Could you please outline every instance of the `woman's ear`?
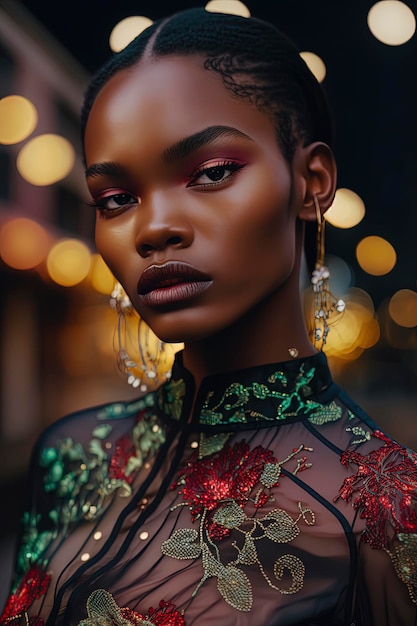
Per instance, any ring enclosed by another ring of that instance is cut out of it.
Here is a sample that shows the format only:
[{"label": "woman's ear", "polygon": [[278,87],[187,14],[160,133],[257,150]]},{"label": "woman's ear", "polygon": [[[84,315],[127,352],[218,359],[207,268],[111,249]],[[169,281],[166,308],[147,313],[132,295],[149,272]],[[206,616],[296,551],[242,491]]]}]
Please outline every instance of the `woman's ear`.
[{"label": "woman's ear", "polygon": [[298,216],[301,219],[307,221],[316,221],[317,217],[314,196],[316,196],[323,214],[332,204],[336,190],[337,174],[336,162],[331,148],[327,144],[320,142],[316,142],[304,147],[299,147],[296,153],[295,159],[301,159],[297,164],[304,180],[304,189],[302,201]]}]

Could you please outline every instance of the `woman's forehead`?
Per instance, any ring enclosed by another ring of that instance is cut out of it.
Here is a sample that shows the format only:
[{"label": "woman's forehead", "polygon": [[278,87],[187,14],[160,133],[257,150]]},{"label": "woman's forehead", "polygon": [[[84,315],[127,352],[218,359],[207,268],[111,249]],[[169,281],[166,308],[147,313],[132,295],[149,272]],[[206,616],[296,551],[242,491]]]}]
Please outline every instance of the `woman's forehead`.
[{"label": "woman's forehead", "polygon": [[91,110],[86,129],[86,146],[103,133],[109,133],[113,138],[120,133],[138,140],[152,133],[155,137],[160,135],[185,136],[206,127],[222,125],[236,128],[250,135],[254,133],[258,136],[275,134],[272,122],[267,115],[248,102],[237,97],[224,86],[221,76],[204,68],[203,61],[200,57],[184,57],[172,56],[143,62],[120,71],[110,78],[97,97]]},{"label": "woman's forehead", "polygon": [[92,109],[103,103],[114,110],[114,116],[130,110],[129,104],[133,108],[151,103],[154,107],[161,100],[169,101],[171,108],[178,104],[191,110],[197,102],[201,108],[203,103],[207,98],[226,101],[234,96],[225,88],[219,75],[204,68],[202,59],[195,56],[186,57],[182,56],[168,56],[149,60],[144,60],[132,66],[121,70],[112,76],[99,93]]}]

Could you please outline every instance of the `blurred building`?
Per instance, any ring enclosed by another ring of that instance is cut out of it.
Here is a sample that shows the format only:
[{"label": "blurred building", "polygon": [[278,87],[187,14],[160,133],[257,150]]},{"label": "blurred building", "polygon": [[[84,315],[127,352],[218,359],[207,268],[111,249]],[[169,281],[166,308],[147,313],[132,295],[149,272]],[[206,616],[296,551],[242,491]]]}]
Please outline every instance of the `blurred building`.
[{"label": "blurred building", "polygon": [[[1,562],[0,589],[7,592],[11,549],[9,534],[14,535],[20,514],[22,486],[32,446],[38,434],[49,423],[67,413],[82,407],[129,395],[129,387],[117,376],[112,346],[114,318],[107,304],[112,281],[107,272],[100,293],[90,281],[99,280],[97,262],[93,240],[94,211],[86,205],[87,195],[84,180],[79,138],[79,111],[88,75],[60,44],[18,4],[5,1],[0,9],[0,99],[15,95],[26,98],[35,107],[37,123],[27,137],[13,142],[7,137],[0,145],[0,454],[0,486],[3,504],[0,510],[0,539],[8,550]],[[44,134],[55,134],[68,140],[75,154],[74,163],[65,177],[51,184],[32,184],[18,171],[16,160],[23,147]],[[80,275],[85,278],[55,282],[47,257],[55,244],[65,240],[79,242],[87,248]],[[3,115],[0,127],[18,125],[15,118],[8,124]],[[28,124],[24,110],[21,122],[23,127]]]}]

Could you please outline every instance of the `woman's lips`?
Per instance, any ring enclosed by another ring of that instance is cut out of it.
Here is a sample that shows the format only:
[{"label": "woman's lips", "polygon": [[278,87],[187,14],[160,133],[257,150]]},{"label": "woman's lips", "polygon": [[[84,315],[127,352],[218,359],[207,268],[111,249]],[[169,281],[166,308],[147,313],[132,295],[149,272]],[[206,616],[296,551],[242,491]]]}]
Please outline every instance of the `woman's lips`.
[{"label": "woman's lips", "polygon": [[143,301],[150,306],[167,305],[182,302],[193,298],[201,294],[211,285],[212,281],[211,277],[188,264],[172,261],[159,265],[151,265],[144,271],[138,283],[137,289],[138,293]]}]

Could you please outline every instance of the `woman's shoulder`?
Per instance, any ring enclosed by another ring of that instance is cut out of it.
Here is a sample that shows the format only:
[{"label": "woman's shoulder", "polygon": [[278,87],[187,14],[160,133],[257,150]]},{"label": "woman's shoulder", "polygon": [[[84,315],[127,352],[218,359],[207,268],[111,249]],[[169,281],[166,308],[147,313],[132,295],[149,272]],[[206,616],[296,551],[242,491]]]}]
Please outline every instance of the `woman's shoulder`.
[{"label": "woman's shoulder", "polygon": [[155,393],[148,393],[133,400],[110,402],[74,411],[59,418],[45,427],[38,437],[35,447],[35,453],[43,449],[56,446],[59,441],[76,442],[84,445],[89,443],[92,439],[112,439],[120,437],[122,433],[130,431],[135,423],[153,412],[156,402]]},{"label": "woman's shoulder", "polygon": [[39,436],[33,448],[29,475],[38,497],[49,499],[54,496],[73,493],[84,482],[97,484],[110,476],[116,465],[126,464],[132,456],[137,463],[141,452],[141,443],[144,437],[151,440],[151,448],[157,448],[164,441],[164,430],[155,409],[155,394],[150,393],[133,400],[108,403],[73,412],[60,418],[46,427]]}]

